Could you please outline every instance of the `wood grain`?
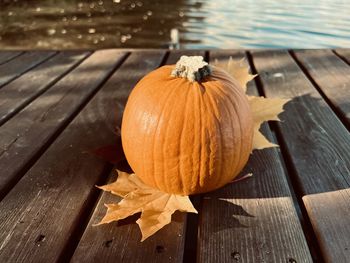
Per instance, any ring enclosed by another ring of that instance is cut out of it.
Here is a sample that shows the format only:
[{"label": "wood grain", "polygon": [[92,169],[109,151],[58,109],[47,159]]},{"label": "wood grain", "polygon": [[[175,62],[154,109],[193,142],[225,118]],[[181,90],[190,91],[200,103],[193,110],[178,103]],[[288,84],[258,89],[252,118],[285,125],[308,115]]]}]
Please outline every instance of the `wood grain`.
[{"label": "wood grain", "polygon": [[[182,213],[177,213],[172,217],[176,220],[162,229],[153,236],[141,243],[141,234],[138,226],[135,222],[137,217],[130,218],[118,224],[112,223],[94,228],[92,225],[100,221],[104,215],[106,211],[105,203],[113,203],[117,202],[121,199],[108,193],[102,193],[95,210],[78,246],[72,259],[72,262],[93,262],[97,260],[104,262],[183,262],[185,231],[186,215]],[[190,52],[176,51],[178,52],[171,52],[165,64],[175,64],[181,55],[187,55],[194,54],[201,55],[205,52]],[[124,86],[125,93],[121,96],[113,96],[119,101],[124,103],[120,106],[121,112],[129,92],[135,82],[132,78],[127,80],[127,83],[131,82],[129,86]],[[121,82],[122,75],[127,75],[131,73],[120,71],[119,78],[114,79],[114,83]],[[116,178],[112,176],[109,181],[114,181]],[[150,69],[145,68],[144,73]]]},{"label": "wood grain", "polygon": [[350,66],[343,61],[330,50],[321,49],[323,50],[299,50],[294,52],[297,59],[312,79],[317,85],[326,98],[337,113],[341,120],[348,129],[350,129]]},{"label": "wood grain", "polygon": [[[252,171],[253,177],[240,182],[230,184],[214,192],[205,194],[200,211],[199,240],[199,262],[312,262],[311,256],[295,209],[284,170],[278,154],[278,148],[272,148],[259,151],[254,151],[242,175]],[[210,60],[228,61],[230,54],[236,59],[244,58],[244,53],[219,51],[210,53]],[[250,82],[248,90],[250,95],[257,95],[257,90],[254,82]],[[271,141],[272,136],[268,126],[264,124],[263,131]]]},{"label": "wood grain", "polygon": [[[289,162],[294,168],[295,176],[294,180],[298,183],[306,207],[319,242],[324,257],[330,262],[347,262],[350,257],[350,250],[347,250],[350,238],[349,231],[349,224],[344,224],[344,218],[348,218],[349,212],[339,208],[335,214],[332,207],[325,204],[321,198],[312,198],[308,196],[319,196],[349,188],[350,184],[349,170],[350,164],[350,135],[344,126],[303,73],[289,54],[285,51],[252,51],[254,65],[258,71],[266,97],[292,98],[285,108],[285,112],[281,116],[282,122],[277,124],[284,145],[289,155]],[[339,206],[348,207],[349,198],[345,196],[332,202],[339,202]],[[329,236],[329,229],[340,229]]]},{"label": "wood grain", "polygon": [[18,112],[23,109],[26,105],[48,89],[49,88],[85,58],[90,53],[86,52],[66,51],[60,53],[44,62],[35,68],[24,74],[0,89],[0,126]]},{"label": "wood grain", "polygon": [[[113,82],[103,87],[97,94],[67,127],[46,152],[16,185],[0,204],[1,215],[0,224],[0,262],[54,262],[58,261],[67,262],[67,254],[75,245],[75,239],[79,237],[79,229],[84,227],[84,217],[88,215],[95,200],[97,191],[94,185],[99,184],[104,175],[107,163],[86,152],[101,145],[110,143],[116,139],[115,130],[111,127],[114,117],[112,110],[109,106],[118,102],[115,98],[126,92],[123,87],[127,86],[126,79],[129,75],[122,75],[118,82]],[[109,75],[107,72],[111,72],[124,56],[122,52],[113,50],[104,50],[96,52],[79,66],[76,71],[69,74],[71,78],[81,82],[75,86],[78,95],[83,96],[83,91],[79,87],[87,88],[94,86]],[[152,55],[142,54],[143,62],[138,55],[138,65],[134,62],[125,64],[131,75],[135,75],[142,70],[142,66],[151,65],[161,55],[157,54]]]},{"label": "wood grain", "polygon": [[[58,82],[49,90],[35,100],[13,118],[0,127],[0,169],[1,173],[0,182],[0,198],[2,198],[20,178],[23,174],[48,146],[50,143],[70,121],[91,96],[96,92],[104,81],[114,69],[124,54],[117,51],[102,50],[96,52],[86,60],[77,68]],[[115,57],[112,61],[109,56]]]},{"label": "wood grain", "polygon": [[7,63],[0,65],[0,88],[25,72],[36,66],[52,56],[57,52],[49,51],[29,51],[20,56],[17,57]]},{"label": "wood grain", "polygon": [[18,56],[24,52],[18,51],[0,51],[0,65],[5,63]]},{"label": "wood grain", "polygon": [[324,252],[325,262],[349,262],[350,254],[350,229],[349,225],[350,197],[350,188],[346,189],[329,192],[307,195],[302,198],[304,202],[314,229],[320,241],[321,248]]}]

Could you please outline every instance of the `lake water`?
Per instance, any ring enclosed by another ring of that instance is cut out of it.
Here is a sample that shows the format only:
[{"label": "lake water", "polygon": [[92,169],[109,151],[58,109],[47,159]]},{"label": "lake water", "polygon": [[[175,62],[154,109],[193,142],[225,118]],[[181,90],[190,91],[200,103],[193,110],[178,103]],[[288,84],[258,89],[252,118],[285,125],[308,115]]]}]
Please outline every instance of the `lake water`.
[{"label": "lake water", "polygon": [[64,49],[125,47],[134,48],[168,48],[171,44],[171,34],[174,42],[178,36],[180,48],[319,48],[350,47],[350,0],[343,1],[337,0],[306,0],[302,1],[292,0],[277,1],[273,0],[248,0],[244,1],[214,0],[174,0],[170,1],[138,0],[134,1],[122,0],[77,1],[71,0],[58,1],[52,0],[30,0],[26,1],[16,0],[0,0],[0,49],[24,49],[31,48],[42,49],[53,48]]}]

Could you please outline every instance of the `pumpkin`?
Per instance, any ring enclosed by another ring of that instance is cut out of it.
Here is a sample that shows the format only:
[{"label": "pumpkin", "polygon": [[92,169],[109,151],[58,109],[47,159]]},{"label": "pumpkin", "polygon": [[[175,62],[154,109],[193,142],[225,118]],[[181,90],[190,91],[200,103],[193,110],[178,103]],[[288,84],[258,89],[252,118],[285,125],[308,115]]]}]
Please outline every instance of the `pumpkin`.
[{"label": "pumpkin", "polygon": [[185,195],[208,192],[221,187],[234,179],[245,165],[252,150],[253,130],[253,119],[246,95],[236,80],[223,70],[207,64],[201,56],[190,57],[182,56],[176,65],[163,66],[149,73],[140,80],[130,94],[124,111],[121,132],[123,149],[128,162],[135,173],[145,184],[167,193]]}]

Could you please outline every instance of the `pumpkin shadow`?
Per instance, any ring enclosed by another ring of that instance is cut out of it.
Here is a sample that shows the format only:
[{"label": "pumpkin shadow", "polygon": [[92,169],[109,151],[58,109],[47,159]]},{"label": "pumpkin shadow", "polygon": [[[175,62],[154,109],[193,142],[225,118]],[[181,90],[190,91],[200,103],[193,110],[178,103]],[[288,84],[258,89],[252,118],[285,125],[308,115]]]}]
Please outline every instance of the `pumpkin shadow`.
[{"label": "pumpkin shadow", "polygon": [[[210,232],[215,233],[230,229],[237,228],[246,228],[250,227],[246,224],[241,222],[240,218],[245,217],[254,218],[254,216],[246,211],[243,206],[229,202],[225,200],[220,200],[220,202],[216,202],[218,201],[214,199],[208,198],[204,198],[203,202],[206,206],[210,206],[210,209],[202,210],[201,213],[202,215],[207,214],[209,215],[204,218],[199,220],[208,220],[208,222],[201,222],[211,227],[210,228]],[[213,201],[213,205],[209,204]]]},{"label": "pumpkin shadow", "polygon": [[133,171],[126,159],[125,154],[122,147],[121,137],[116,135],[117,139],[113,144],[103,146],[96,149],[90,151],[91,153],[95,155],[101,159],[114,166],[114,168],[120,171],[130,173],[128,174],[133,173]]}]

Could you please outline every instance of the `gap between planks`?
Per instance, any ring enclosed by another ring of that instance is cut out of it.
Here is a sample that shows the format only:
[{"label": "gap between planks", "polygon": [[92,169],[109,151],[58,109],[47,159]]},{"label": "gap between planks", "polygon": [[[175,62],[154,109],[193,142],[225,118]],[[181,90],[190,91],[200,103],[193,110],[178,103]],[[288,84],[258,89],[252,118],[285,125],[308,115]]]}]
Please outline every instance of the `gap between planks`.
[{"label": "gap between planks", "polygon": [[[92,117],[100,115],[89,102],[91,115],[82,115],[86,110],[85,106],[74,119],[57,139],[52,143],[47,151],[24,176],[0,204],[1,208],[5,213],[0,215],[5,220],[0,220],[1,231],[2,235],[8,235],[4,242],[0,251],[0,258],[10,259],[19,258],[27,260],[36,260],[49,262],[58,260],[61,252],[65,250],[63,240],[73,238],[71,235],[80,233],[75,231],[75,225],[68,225],[69,211],[81,215],[86,216],[84,207],[88,206],[95,201],[95,192],[94,184],[99,182],[98,178],[90,185],[85,183],[95,179],[88,177],[99,167],[91,168],[79,175],[78,171],[82,168],[80,161],[84,158],[90,158],[87,154],[83,154],[76,144],[88,137],[91,143],[91,135],[73,137],[81,131],[89,134],[90,127],[84,127],[84,120],[88,124]],[[126,56],[118,51],[106,51],[96,52],[95,60],[97,64],[91,64],[92,68],[97,70],[99,65],[106,65],[102,75],[90,74],[90,76],[96,75],[99,90],[108,78],[123,61]],[[77,181],[75,186],[77,191],[72,191],[69,187],[75,180]],[[22,227],[26,227],[28,235],[22,236]],[[81,205],[80,207],[75,207],[74,196]],[[82,122],[79,129],[75,128],[78,121]],[[95,159],[91,164],[87,161],[85,165],[90,165],[95,162],[102,163]],[[96,104],[96,96],[92,96]],[[102,174],[105,163],[101,167]],[[15,209],[8,208],[15,205]],[[77,185],[79,179],[81,184]],[[112,131],[107,128],[107,132]],[[99,136],[103,136],[100,131]],[[115,59],[110,60],[111,56]],[[52,223],[56,220],[56,224]],[[72,221],[77,224],[77,221]]]},{"label": "gap between planks", "polygon": [[60,52],[55,56],[51,57],[47,60],[33,68],[29,71],[23,74],[16,79],[2,87],[0,90],[0,97],[4,97],[0,102],[0,126],[2,125],[33,101],[49,89],[56,83],[63,78],[82,63],[91,53],[85,52],[83,53],[79,52]]},{"label": "gap between planks", "polygon": [[44,62],[57,54],[57,51],[45,51],[41,52],[35,51],[31,51],[29,52],[25,52],[19,56],[15,57],[4,64],[0,65],[0,88],[9,83],[23,74],[28,71]]},{"label": "gap between planks", "polygon": [[[298,217],[304,233],[314,262],[323,262],[321,255],[320,248],[318,243],[308,214],[305,207],[304,203],[302,199],[302,192],[297,182],[296,171],[294,167],[281,134],[276,122],[271,121],[267,123],[273,133],[274,131],[276,143],[279,145],[280,149],[279,153],[286,177],[294,202],[297,211]],[[248,50],[246,53],[252,73],[257,75],[254,80],[258,91],[260,96],[266,97],[263,87],[263,85],[258,72],[255,67],[251,53]]]},{"label": "gap between planks", "polygon": [[290,54],[309,80],[318,91],[322,97],[348,130],[350,130],[350,68],[348,64],[335,53],[330,50],[296,50],[298,51],[289,50]]},{"label": "gap between planks", "polygon": [[[0,165],[3,175],[0,179],[0,199],[2,199],[40,157],[57,137],[84,107],[89,100],[93,97],[114,70],[119,66],[123,59],[122,53],[119,61],[108,61],[103,64],[98,61],[98,58],[103,56],[107,52],[115,52],[113,51],[98,51],[69,74],[50,89],[13,118],[2,126],[0,130],[0,140],[4,149],[0,155]],[[94,74],[90,74],[89,77],[84,77],[81,71],[86,69],[95,70],[98,65],[103,68]],[[30,147],[22,147],[34,142],[39,136],[41,140]],[[81,95],[76,94],[80,89]]]},{"label": "gap between planks", "polygon": [[[343,221],[348,216],[347,209],[349,202],[344,202],[346,195],[336,203],[337,213],[333,213],[331,207],[327,210],[322,204],[322,196],[332,192],[340,191],[349,187],[348,175],[350,144],[349,133],[293,59],[286,51],[273,51],[269,53],[265,51],[253,51],[253,63],[260,70],[264,92],[269,97],[277,97],[294,98],[286,106],[286,111],[283,115],[286,120],[282,125],[278,123],[278,130],[282,133],[280,137],[283,141],[289,154],[291,162],[296,170],[297,180],[295,180],[299,185],[305,206],[320,246],[322,254],[326,261],[345,262],[350,252],[346,249],[350,245],[348,224]],[[339,226],[343,226],[340,232]]]},{"label": "gap between planks", "polygon": [[0,65],[4,64],[21,55],[25,52],[23,51],[0,51]]}]

